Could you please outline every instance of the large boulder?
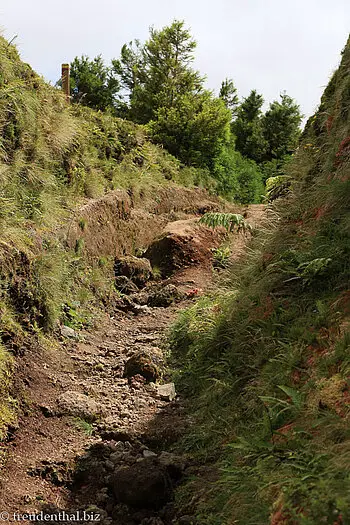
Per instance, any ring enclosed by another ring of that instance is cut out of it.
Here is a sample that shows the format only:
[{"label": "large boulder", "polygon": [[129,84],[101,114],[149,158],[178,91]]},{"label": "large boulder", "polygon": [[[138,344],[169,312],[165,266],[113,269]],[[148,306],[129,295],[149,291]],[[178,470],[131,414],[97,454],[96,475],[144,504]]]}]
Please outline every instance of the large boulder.
[{"label": "large boulder", "polygon": [[124,276],[131,280],[137,287],[143,287],[151,279],[152,275],[152,270],[151,265],[149,260],[144,258],[139,258],[132,256],[124,256],[122,257],[116,257],[114,266],[115,276],[117,277]]},{"label": "large boulder", "polygon": [[112,484],[114,494],[118,502],[128,505],[130,507],[141,509],[148,509],[157,510],[163,507],[170,499],[172,495],[172,485],[171,480],[166,468],[155,459],[151,458],[147,458],[130,466],[122,466],[115,471]]},{"label": "large boulder", "polygon": [[189,219],[172,222],[168,224],[161,235],[152,243],[144,254],[150,261],[153,268],[157,268],[160,271],[163,278],[170,276],[175,272],[182,268],[200,264],[209,266],[212,259],[212,253],[211,249],[219,246],[225,234],[224,230],[217,229],[213,230],[205,226],[198,223],[198,219]]}]

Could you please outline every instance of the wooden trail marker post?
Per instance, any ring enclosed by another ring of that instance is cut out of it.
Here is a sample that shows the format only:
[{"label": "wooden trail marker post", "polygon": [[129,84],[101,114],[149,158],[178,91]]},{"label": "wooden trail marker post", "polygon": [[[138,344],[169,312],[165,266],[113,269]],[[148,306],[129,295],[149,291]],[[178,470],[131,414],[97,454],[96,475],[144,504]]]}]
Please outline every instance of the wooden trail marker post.
[{"label": "wooden trail marker post", "polygon": [[62,72],[61,76],[62,82],[62,87],[63,91],[65,94],[67,103],[70,103],[70,65],[68,64],[62,64]]}]

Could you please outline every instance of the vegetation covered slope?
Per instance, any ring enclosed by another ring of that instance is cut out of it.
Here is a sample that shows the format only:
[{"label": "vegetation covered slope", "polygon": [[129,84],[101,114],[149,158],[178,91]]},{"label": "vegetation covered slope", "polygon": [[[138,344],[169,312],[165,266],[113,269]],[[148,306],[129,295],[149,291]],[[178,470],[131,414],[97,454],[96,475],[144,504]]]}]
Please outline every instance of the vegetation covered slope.
[{"label": "vegetation covered slope", "polygon": [[[152,193],[156,187],[177,183],[189,185],[205,183],[210,186],[210,179],[203,180],[201,171],[190,168],[181,169],[179,162],[162,149],[150,143],[141,127],[110,115],[77,105],[69,108],[59,90],[48,85],[26,64],[21,61],[15,47],[0,37],[0,345],[0,431],[11,418],[14,402],[8,395],[8,386],[12,361],[8,349],[13,353],[22,352],[28,337],[37,337],[53,328],[58,319],[66,321],[67,311],[74,314],[70,305],[74,298],[82,308],[91,298],[95,288],[101,294],[101,268],[88,269],[79,245],[75,252],[66,248],[64,237],[67,222],[78,206],[115,188],[125,188],[135,200],[140,193]],[[99,282],[94,287],[94,278]]]},{"label": "vegetation covered slope", "polygon": [[324,94],[317,114],[309,120],[298,150],[288,168],[294,179],[292,192],[268,212],[265,227],[256,237],[248,261],[231,269],[221,287],[183,314],[172,331],[174,353],[183,365],[181,375],[182,386],[191,396],[196,417],[192,428],[182,446],[197,453],[204,460],[213,460],[218,468],[217,480],[203,487],[205,480],[192,480],[179,496],[184,505],[189,504],[188,492],[200,524],[221,525],[237,523],[247,525],[270,524],[350,524],[350,334],[349,330],[350,296],[349,280],[350,256],[350,41],[347,42],[339,69],[334,74]]}]

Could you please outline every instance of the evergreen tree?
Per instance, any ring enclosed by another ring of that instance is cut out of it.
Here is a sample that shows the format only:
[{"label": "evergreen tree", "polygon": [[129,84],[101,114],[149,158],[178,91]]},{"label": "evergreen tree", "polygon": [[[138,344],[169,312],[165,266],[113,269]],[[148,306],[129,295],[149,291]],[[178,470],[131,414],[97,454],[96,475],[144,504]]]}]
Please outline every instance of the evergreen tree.
[{"label": "evergreen tree", "polygon": [[220,154],[221,150],[230,137],[230,124],[231,116],[222,100],[213,97],[210,91],[204,91],[196,95],[192,93],[185,94],[177,98],[172,107],[164,106],[158,109],[155,119],[149,123],[149,128],[153,140],[164,145],[170,153],[176,156],[185,164],[200,167],[207,167],[212,168],[215,157]]},{"label": "evergreen tree", "polygon": [[[137,55],[138,63],[136,70],[136,77],[130,91],[130,110],[133,120],[140,123],[146,123],[156,118],[157,112],[160,108],[172,108],[183,95],[198,93],[203,90],[203,79],[198,72],[190,68],[194,58],[193,54],[197,44],[192,38],[189,32],[184,26],[184,22],[174,21],[171,26],[158,30],[151,28],[149,40],[145,44],[140,54]],[[125,62],[121,61],[125,67]]]},{"label": "evergreen tree", "polygon": [[113,69],[119,76],[121,84],[122,90],[120,99],[118,112],[120,116],[136,121],[138,116],[133,115],[131,109],[133,106],[133,98],[134,98],[139,86],[145,81],[145,63],[143,49],[143,47],[138,39],[134,41],[123,45],[121,53],[119,60],[112,60]]},{"label": "evergreen tree", "polygon": [[91,60],[84,55],[80,58],[76,57],[71,64],[70,72],[72,91],[72,100],[83,104],[98,110],[116,109],[117,104],[117,95],[120,89],[120,85],[117,74],[112,67],[107,67],[100,55]]},{"label": "evergreen tree", "polygon": [[248,97],[245,98],[241,104],[239,110],[239,117],[248,122],[253,122],[260,118],[262,113],[262,107],[264,103],[263,95],[258,94],[256,90],[252,90]]},{"label": "evergreen tree", "polygon": [[263,161],[265,156],[268,145],[264,136],[264,132],[262,122],[262,108],[264,101],[263,97],[256,92],[256,90],[252,90],[249,96],[245,98],[239,107],[236,120],[232,123],[232,129],[236,139],[235,144],[236,148],[242,155],[259,163]]},{"label": "evergreen tree", "polygon": [[227,108],[230,109],[233,116],[236,114],[237,108],[239,101],[237,94],[237,90],[232,79],[227,78],[222,82],[220,90],[219,96],[224,102]]},{"label": "evergreen tree", "polygon": [[281,101],[275,101],[271,103],[262,120],[264,137],[268,145],[266,155],[266,160],[281,159],[286,155],[292,153],[297,145],[300,132],[300,125],[302,118],[298,104],[289,96],[285,92],[281,96]]},{"label": "evergreen tree", "polygon": [[174,21],[171,25],[160,30],[150,29],[150,37],[143,47],[137,43],[124,46],[119,61],[114,61],[115,67],[119,71],[123,87],[128,90],[129,104],[128,116],[137,123],[147,124],[153,141],[160,143],[187,165],[204,166],[211,166],[214,158],[230,134],[229,125],[232,116],[222,100],[215,98],[212,93],[203,88],[204,78],[192,67],[196,43],[182,21]]}]

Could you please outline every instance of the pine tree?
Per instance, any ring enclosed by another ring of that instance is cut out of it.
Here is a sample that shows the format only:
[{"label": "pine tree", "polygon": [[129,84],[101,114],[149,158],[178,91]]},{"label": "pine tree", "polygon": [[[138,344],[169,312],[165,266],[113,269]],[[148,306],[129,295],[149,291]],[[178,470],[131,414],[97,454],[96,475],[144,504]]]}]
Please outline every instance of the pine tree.
[{"label": "pine tree", "polygon": [[245,98],[239,107],[236,120],[232,123],[232,129],[236,138],[235,145],[237,150],[245,157],[253,160],[259,163],[263,161],[265,157],[268,145],[264,136],[262,121],[262,108],[264,101],[263,97],[256,92],[256,90],[252,90],[249,96]]},{"label": "pine tree", "polygon": [[219,96],[224,102],[226,106],[231,112],[234,117],[236,113],[239,101],[237,94],[237,90],[232,79],[227,78],[222,82],[220,90]]},{"label": "pine tree", "polygon": [[302,118],[298,104],[289,96],[285,92],[281,96],[281,101],[275,101],[271,103],[262,120],[264,137],[268,144],[266,155],[266,160],[281,159],[286,155],[292,153],[297,145],[300,132],[300,126]]},{"label": "pine tree", "polygon": [[214,158],[229,136],[229,124],[232,116],[221,99],[215,98],[211,92],[204,89],[204,78],[192,67],[196,43],[182,21],[174,21],[171,25],[160,30],[150,29],[150,37],[143,47],[137,43],[123,47],[119,61],[115,61],[116,67],[119,70],[123,87],[129,91],[129,118],[139,123],[146,124],[154,141],[160,143],[187,165],[204,166],[211,166]]},{"label": "pine tree", "polygon": [[[191,66],[194,59],[194,51],[196,47],[196,43],[192,38],[189,31],[184,26],[184,21],[174,21],[171,25],[158,31],[151,27],[149,40],[145,44],[140,52],[136,55],[137,65],[133,69],[134,76],[132,85],[129,81],[130,95],[130,112],[134,121],[141,123],[146,123],[156,118],[157,111],[161,108],[172,108],[183,95],[199,93],[203,90],[203,78]],[[124,54],[130,54],[130,46],[128,52],[124,47]],[[122,57],[121,62],[125,64]]]},{"label": "pine tree", "polygon": [[80,57],[76,57],[71,64],[70,72],[72,89],[72,97],[73,101],[78,102],[98,110],[105,110],[110,109],[115,110],[117,103],[117,96],[120,89],[120,85],[117,74],[112,67],[106,66],[100,55],[91,60],[85,55]]}]

